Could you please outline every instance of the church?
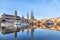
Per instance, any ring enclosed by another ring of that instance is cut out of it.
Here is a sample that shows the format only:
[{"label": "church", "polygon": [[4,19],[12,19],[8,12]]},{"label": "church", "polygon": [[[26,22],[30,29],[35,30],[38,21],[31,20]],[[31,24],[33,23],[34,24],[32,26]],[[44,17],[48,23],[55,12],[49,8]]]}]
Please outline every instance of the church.
[{"label": "church", "polygon": [[15,10],[14,15],[7,14],[5,13],[1,15],[0,20],[0,26],[3,27],[4,26],[5,27],[9,27],[7,26],[12,27],[16,24],[13,23],[17,22],[20,26],[21,23],[25,24],[23,23],[27,23],[26,24],[30,22],[30,20],[34,20],[33,10],[32,12],[31,10],[31,15],[29,19],[29,14],[27,14],[27,18],[25,18],[22,14],[22,17],[21,17],[17,15],[17,10],[16,12]]}]

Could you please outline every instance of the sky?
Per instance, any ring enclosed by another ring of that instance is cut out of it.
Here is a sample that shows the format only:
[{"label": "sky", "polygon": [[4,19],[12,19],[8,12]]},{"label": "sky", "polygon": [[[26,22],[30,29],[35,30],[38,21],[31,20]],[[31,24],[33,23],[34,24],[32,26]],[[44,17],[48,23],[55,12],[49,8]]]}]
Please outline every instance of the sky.
[{"label": "sky", "polygon": [[28,12],[30,16],[31,13],[31,10],[33,10],[34,15],[36,19],[40,19],[51,18],[55,18],[60,17],[60,0],[0,0],[0,15],[4,14],[2,13],[10,14],[14,15],[14,11],[17,10],[18,13],[16,13],[20,16],[24,15],[26,18],[26,16]]}]

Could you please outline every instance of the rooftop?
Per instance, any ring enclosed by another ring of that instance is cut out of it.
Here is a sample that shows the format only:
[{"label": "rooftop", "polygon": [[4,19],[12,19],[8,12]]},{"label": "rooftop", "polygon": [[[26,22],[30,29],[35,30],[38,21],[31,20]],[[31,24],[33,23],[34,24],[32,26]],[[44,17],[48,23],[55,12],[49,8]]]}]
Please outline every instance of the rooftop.
[{"label": "rooftop", "polygon": [[[6,17],[10,16],[8,17],[14,17],[16,16],[12,15],[4,13],[2,16],[8,16]],[[19,18],[21,17],[17,16],[15,17]]]}]

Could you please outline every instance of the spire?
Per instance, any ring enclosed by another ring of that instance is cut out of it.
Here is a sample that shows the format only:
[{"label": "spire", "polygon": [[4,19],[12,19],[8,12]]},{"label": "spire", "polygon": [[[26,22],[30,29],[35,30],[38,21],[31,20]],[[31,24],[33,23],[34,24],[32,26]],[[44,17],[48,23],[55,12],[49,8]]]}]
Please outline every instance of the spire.
[{"label": "spire", "polygon": [[34,18],[33,9],[31,12],[31,19],[34,20]]},{"label": "spire", "polygon": [[24,16],[22,14],[22,19],[24,19]]},{"label": "spire", "polygon": [[29,14],[27,12],[27,19],[29,19]]},{"label": "spire", "polygon": [[17,11],[15,10],[14,16],[17,16]]},{"label": "spire", "polygon": [[21,19],[23,23],[24,21],[24,16],[22,14],[22,19]]}]

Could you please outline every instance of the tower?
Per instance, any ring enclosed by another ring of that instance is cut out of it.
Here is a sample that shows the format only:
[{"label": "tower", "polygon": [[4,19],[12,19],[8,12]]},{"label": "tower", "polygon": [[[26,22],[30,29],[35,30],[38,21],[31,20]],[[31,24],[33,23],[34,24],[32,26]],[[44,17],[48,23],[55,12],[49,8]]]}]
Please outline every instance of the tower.
[{"label": "tower", "polygon": [[17,11],[15,10],[14,16],[17,16]]},{"label": "tower", "polygon": [[24,16],[22,14],[22,19],[24,19]]},{"label": "tower", "polygon": [[22,19],[21,19],[23,23],[24,21],[24,16],[22,14]]},{"label": "tower", "polygon": [[17,22],[17,11],[15,9],[14,16],[14,22]]},{"label": "tower", "polygon": [[33,9],[31,12],[31,20],[35,20],[34,19]]},{"label": "tower", "polygon": [[27,12],[27,19],[29,19],[29,14]]}]

